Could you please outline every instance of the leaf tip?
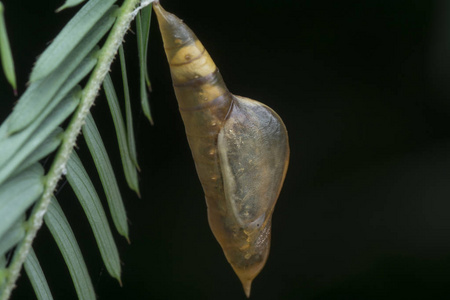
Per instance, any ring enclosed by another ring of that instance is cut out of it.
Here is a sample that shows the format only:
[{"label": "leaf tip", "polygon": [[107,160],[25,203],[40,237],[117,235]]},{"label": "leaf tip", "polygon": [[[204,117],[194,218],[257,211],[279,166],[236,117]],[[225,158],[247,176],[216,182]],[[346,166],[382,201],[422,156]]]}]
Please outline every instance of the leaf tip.
[{"label": "leaf tip", "polygon": [[144,111],[144,113],[146,117],[149,121],[152,126],[154,126],[154,122],[151,114],[149,113],[151,112],[148,112]]},{"label": "leaf tip", "polygon": [[138,187],[137,186],[134,190],[136,193],[139,199],[141,199],[141,195]]},{"label": "leaf tip", "polygon": [[67,8],[67,7],[65,4],[61,6],[55,10],[55,13],[58,13]]},{"label": "leaf tip", "polygon": [[149,79],[146,77],[146,82],[147,88],[149,92],[152,92],[152,85]]},{"label": "leaf tip", "polygon": [[11,115],[11,120],[7,125],[7,135],[10,136],[20,131],[28,125],[28,123],[24,124],[18,120],[18,118],[16,115],[12,114]]}]

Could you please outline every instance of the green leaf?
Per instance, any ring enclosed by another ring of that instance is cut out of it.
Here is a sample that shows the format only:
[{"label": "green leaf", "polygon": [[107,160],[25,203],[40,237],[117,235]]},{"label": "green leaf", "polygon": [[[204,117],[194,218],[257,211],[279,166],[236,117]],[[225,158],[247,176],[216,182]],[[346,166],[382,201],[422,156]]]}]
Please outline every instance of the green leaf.
[{"label": "green leaf", "polygon": [[87,115],[85,124],[82,128],[84,137],[92,156],[101,180],[113,221],[118,232],[128,240],[128,226],[126,213],[121,195],[119,190],[118,185],[112,166],[105,147],[91,114]]},{"label": "green leaf", "polygon": [[0,237],[0,257],[4,257],[5,253],[15,246],[18,243],[24,238],[25,234],[24,224],[25,220],[25,214],[23,214],[22,217],[19,216],[18,220],[10,227],[2,237]]},{"label": "green leaf", "polygon": [[44,274],[39,262],[33,249],[31,248],[24,264],[25,270],[34,290],[38,300],[52,300],[53,298],[51,292]]},{"label": "green leaf", "polygon": [[73,71],[77,69],[88,54],[111,27],[115,18],[114,14],[115,8],[111,8],[110,10],[85,37],[62,63],[60,63],[57,69],[47,76],[39,80],[32,83],[18,102],[9,118],[7,133],[10,134],[22,130],[37,118],[48,104],[55,94]]},{"label": "green leaf", "polygon": [[34,152],[75,109],[78,105],[80,99],[73,92],[69,97],[65,98],[59,105],[54,108],[54,101],[50,104],[38,118],[39,119],[24,130],[1,142],[0,143],[0,184],[10,176],[20,164],[22,164],[26,158]]},{"label": "green leaf", "polygon": [[131,104],[127,75],[125,56],[124,54],[123,45],[121,45],[119,49],[120,58],[122,75],[123,81],[124,90],[125,108],[125,112],[127,128],[127,137],[131,159],[136,167],[139,169],[137,158],[136,143],[135,143],[133,123]]},{"label": "green leaf", "polygon": [[103,83],[103,85],[113,119],[115,127],[124,171],[127,182],[130,188],[136,192],[140,196],[139,190],[138,181],[137,171],[131,159],[129,151],[129,147],[127,141],[125,128],[123,119],[117,98],[117,96],[112,83],[111,77],[107,74]]},{"label": "green leaf", "polygon": [[4,72],[6,77],[8,81],[11,85],[16,93],[17,86],[15,73],[14,64],[9,41],[7,34],[5,21],[4,16],[4,7],[1,1],[0,4],[0,52],[1,60]]},{"label": "green leaf", "polygon": [[143,38],[144,53],[145,57],[144,56],[145,77],[147,86],[150,92],[152,89],[151,84],[148,73],[147,63],[148,49],[150,30],[152,11],[152,4],[150,4],[142,9],[140,12],[141,16],[141,23]]},{"label": "green leaf", "polygon": [[66,0],[66,2],[60,7],[55,11],[58,12],[59,12],[67,8],[73,7],[76,6],[85,1],[86,0]]},{"label": "green leaf", "polygon": [[90,299],[95,300],[96,298],[93,286],[85,263],[82,254],[72,230],[63,212],[56,199],[52,197],[52,200],[45,215],[44,220],[56,242],[66,263],[73,281],[79,299]]},{"label": "green leaf", "polygon": [[[93,69],[97,62],[96,54],[99,48],[95,47],[87,57],[83,59],[83,60],[67,79],[48,105],[49,106],[54,106],[67,96],[71,90],[73,90],[78,83]],[[8,122],[10,122],[10,116],[0,125],[0,142],[1,142],[9,137],[8,132]],[[40,113],[43,114],[44,112]],[[37,122],[37,120],[34,121]]]},{"label": "green leaf", "polygon": [[91,0],[79,10],[79,11],[66,25],[46,50],[41,55],[37,61],[30,77],[30,82],[34,82],[46,76],[56,69],[66,57],[71,57],[71,51],[75,49],[82,39],[93,29],[97,26],[96,22],[105,15],[112,6],[116,0]]},{"label": "green leaf", "polygon": [[140,69],[140,86],[141,104],[144,114],[148,119],[153,126],[153,120],[151,114],[146,87],[145,76],[146,68],[145,57],[144,50],[145,52],[144,40],[144,36],[140,14],[138,14],[136,18],[137,39],[138,45],[138,50]]},{"label": "green leaf", "polygon": [[95,46],[93,50],[85,57],[77,67],[70,75],[64,83],[60,89],[59,89],[54,97],[56,99],[61,99],[67,96],[67,94],[77,86],[81,80],[87,76],[92,70],[96,65],[98,60],[96,56],[99,50],[99,46]]},{"label": "green leaf", "polygon": [[[46,105],[42,108],[41,115],[45,112],[42,111],[49,106],[54,106],[67,96],[67,95],[92,69],[96,64],[97,60],[94,56],[98,52],[98,47],[95,47],[93,51],[85,58],[81,62],[73,72],[69,75],[67,79],[57,91],[55,96],[52,97]],[[0,142],[10,137],[10,135],[8,132],[10,126],[9,124],[11,121],[11,115],[0,125]],[[33,106],[32,102],[28,103]],[[28,90],[24,93],[27,94]],[[36,119],[33,121],[37,121]],[[1,162],[1,156],[0,159]]]},{"label": "green leaf", "polygon": [[[71,93],[67,96],[54,98],[46,107],[37,119],[24,130],[10,136],[4,135],[3,138],[1,136],[8,124],[10,119],[7,119],[0,128],[0,167],[2,167],[10,161],[18,152],[23,146],[32,136],[36,129],[43,124],[47,123],[57,116],[63,108],[72,102],[74,98],[78,99],[81,88],[79,87],[73,89]],[[55,129],[59,124],[53,124]],[[44,135],[42,139],[47,138]]]},{"label": "green leaf", "polygon": [[42,193],[44,188],[43,183],[43,179],[44,169],[38,164],[36,164],[15,177],[0,185],[0,237],[2,237],[18,219],[29,207],[35,200],[39,198]]},{"label": "green leaf", "polygon": [[7,259],[0,257],[0,266],[3,265],[2,269],[1,267],[0,270],[0,287],[3,287],[7,278],[9,274],[9,270],[4,268],[6,265],[6,260]]},{"label": "green leaf", "polygon": [[22,164],[19,165],[13,172],[12,176],[18,174],[33,164],[37,162],[41,159],[45,157],[56,149],[60,145],[64,132],[62,128],[58,127],[52,132],[48,138],[43,141],[41,145],[32,152],[29,156],[24,159]]},{"label": "green leaf", "polygon": [[67,172],[66,176],[84,210],[92,229],[102,257],[109,274],[120,282],[120,275],[121,271],[119,255],[104,211],[99,198],[93,185],[88,175],[76,153],[72,152],[71,156],[67,164]]}]

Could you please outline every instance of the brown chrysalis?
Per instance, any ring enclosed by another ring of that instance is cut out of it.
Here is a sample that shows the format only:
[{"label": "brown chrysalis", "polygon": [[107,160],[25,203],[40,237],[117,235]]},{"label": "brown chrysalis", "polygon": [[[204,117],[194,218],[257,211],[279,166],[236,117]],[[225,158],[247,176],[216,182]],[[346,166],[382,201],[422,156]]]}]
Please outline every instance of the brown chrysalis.
[{"label": "brown chrysalis", "polygon": [[242,282],[247,297],[249,297],[252,281],[265,265],[270,250],[271,224],[272,214],[287,171],[289,156],[288,135],[282,120],[272,109],[261,103],[244,97],[234,95],[229,92],[218,70],[207,51],[192,31],[176,16],[165,11],[156,0],[154,6],[164,43],[165,50],[170,67],[174,88],[198,175],[204,190],[208,211],[208,220],[213,233],[223,250],[227,259]]}]

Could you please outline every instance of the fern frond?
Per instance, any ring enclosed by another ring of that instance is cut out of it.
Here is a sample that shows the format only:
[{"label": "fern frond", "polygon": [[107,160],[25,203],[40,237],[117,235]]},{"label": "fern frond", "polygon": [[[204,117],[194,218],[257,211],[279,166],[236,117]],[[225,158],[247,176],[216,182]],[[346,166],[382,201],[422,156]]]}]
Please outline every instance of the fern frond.
[{"label": "fern frond", "polygon": [[0,237],[4,237],[14,223],[16,223],[20,216],[24,215],[25,211],[34,203],[34,201],[40,197],[44,190],[43,175],[44,177],[44,169],[39,164],[35,164],[18,175],[12,178],[0,186],[0,220],[2,220],[0,224]]},{"label": "fern frond", "polygon": [[[82,40],[89,43],[96,45],[99,41],[89,37],[95,30],[102,31],[99,27],[105,27],[109,29],[108,25],[108,20],[112,18],[115,9],[111,9],[116,0],[94,0],[87,3],[68,23],[46,50],[40,56],[35,65],[30,76],[30,82],[34,82],[43,78],[56,69],[65,59],[73,55],[78,53],[73,51],[77,48],[88,49],[89,45],[83,45]],[[101,38],[105,34],[99,34]],[[103,22],[99,21],[103,18]]]},{"label": "fern frond", "polygon": [[125,107],[126,126],[128,147],[129,146],[130,157],[132,161],[138,170],[140,170],[137,159],[136,142],[135,144],[133,121],[130,96],[127,74],[125,56],[122,45],[119,49],[119,54],[121,66],[122,75],[124,91]]},{"label": "fern frond", "polygon": [[[116,9],[111,9],[94,27],[70,53],[70,54],[62,63],[57,66],[55,70],[46,77],[42,78],[42,73],[49,70],[39,71],[34,77],[40,76],[38,80],[34,80],[21,98],[10,116],[7,131],[9,135],[22,130],[38,117],[58,90],[80,64],[92,50],[111,27],[115,19],[114,13]],[[88,59],[94,59],[94,55]],[[54,45],[56,41],[50,45]]]},{"label": "fern frond", "polygon": [[[1,155],[0,162],[0,184],[10,177],[26,158],[30,156],[56,129],[77,107],[79,103],[79,87],[60,102],[58,101],[52,101],[44,110],[40,116],[32,124],[22,131],[0,142],[0,151]],[[8,118],[3,125],[8,125]],[[57,97],[55,100],[59,100]]]},{"label": "fern frond", "polygon": [[[29,87],[19,100],[11,115],[0,125],[0,246],[6,245],[9,250],[20,238],[24,237],[16,246],[9,264],[5,259],[4,253],[0,253],[0,300],[8,299],[30,250],[32,242],[43,221],[44,217],[63,254],[73,279],[79,297],[85,299],[94,299],[95,295],[81,254],[61,209],[52,196],[59,179],[66,171],[66,166],[78,135],[114,57],[132,20],[135,16],[139,0],[125,0],[120,9],[113,6],[114,0],[90,0],[65,27],[39,59],[32,73]],[[108,270],[116,278],[120,278],[120,266],[116,249],[102,208],[91,199],[85,205],[87,210],[95,212],[87,218],[94,222],[101,219],[101,228],[93,228]],[[128,236],[125,212],[121,201],[107,199],[116,225],[121,234]],[[48,172],[45,176],[42,167],[35,162],[55,149],[59,144],[60,146]],[[77,87],[78,82],[93,70],[84,88]],[[96,46],[100,40],[113,26],[103,46],[98,50]],[[73,115],[66,129],[62,131],[61,124],[72,112]],[[38,200],[29,214],[29,218],[24,223],[22,219],[26,210]],[[137,179],[137,172],[133,164],[134,176],[134,189],[138,192]],[[13,197],[19,197],[12,208],[10,201]],[[77,163],[68,166],[72,175]],[[6,233],[15,233],[15,239],[9,239]],[[126,139],[125,150],[131,147]],[[83,173],[80,178],[85,179],[90,177]],[[74,176],[71,183],[76,187]],[[104,239],[109,234],[109,241]],[[131,161],[129,153],[126,158]]]},{"label": "fern frond", "polygon": [[115,278],[120,282],[121,281],[120,276],[121,272],[120,261],[118,251],[115,243],[104,211],[99,198],[93,185],[76,152],[74,150],[68,162],[66,178],[72,187],[85,213],[93,231],[98,246],[105,265],[110,275]]},{"label": "fern frond", "polygon": [[116,131],[122,163],[127,183],[131,189],[135,191],[138,195],[140,197],[138,182],[138,177],[136,168],[133,162],[132,162],[128,144],[126,131],[122,115],[113,83],[110,76],[106,75],[103,85],[108,103],[113,119]]},{"label": "fern frond", "polygon": [[14,171],[13,176],[20,173],[27,168],[33,164],[44,158],[51,153],[55,151],[60,144],[64,134],[63,128],[58,127],[42,142],[40,146],[33,151]]},{"label": "fern frond", "polygon": [[97,127],[91,114],[89,114],[86,119],[86,124],[82,127],[84,137],[95,164],[107,198],[108,204],[113,221],[118,232],[128,240],[129,240],[128,233],[128,226],[126,213],[121,195],[119,190],[118,185],[111,163]]},{"label": "fern frond", "polygon": [[22,240],[25,235],[25,219],[26,221],[25,215],[21,215],[16,222],[9,227],[7,232],[1,237],[0,242],[0,257],[2,257],[19,242]]},{"label": "fern frond", "polygon": [[31,283],[36,295],[39,300],[53,300],[51,292],[44,274],[33,248],[31,248],[26,260],[24,264],[24,268]]},{"label": "fern frond", "polygon": [[84,259],[73,232],[65,215],[62,209],[55,198],[53,197],[48,207],[48,210],[44,218],[46,226],[48,227],[58,246],[69,270],[71,276],[79,299],[96,299],[94,289]]}]

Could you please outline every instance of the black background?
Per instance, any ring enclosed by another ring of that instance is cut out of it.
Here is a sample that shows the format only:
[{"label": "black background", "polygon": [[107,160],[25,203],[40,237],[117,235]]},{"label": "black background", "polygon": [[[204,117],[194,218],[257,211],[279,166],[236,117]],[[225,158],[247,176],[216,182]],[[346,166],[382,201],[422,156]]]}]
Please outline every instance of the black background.
[{"label": "black background", "polygon": [[[367,0],[343,1],[289,0],[193,1],[165,0],[161,5],[183,19],[196,33],[214,59],[231,92],[261,101],[271,107],[284,119],[290,136],[291,160],[286,180],[273,217],[272,249],[268,262],[253,284],[252,299],[448,299],[450,292],[450,88],[450,2],[423,0],[371,1]],[[99,299],[245,299],[240,283],[225,259],[208,226],[203,193],[197,178],[174,95],[155,17],[152,24],[149,54],[149,69],[154,91],[150,96],[155,125],[151,126],[141,113],[139,105],[137,52],[134,33],[130,32],[125,41],[135,114],[142,199],[138,199],[125,185],[110,116],[103,96],[99,97],[93,110],[119,178],[129,218],[131,245],[116,234],[122,262],[122,288],[107,274],[82,211],[67,185],[57,196],[73,226],[90,271]],[[52,13],[63,1],[31,1],[5,0],[6,18],[18,74],[19,92],[23,93],[28,75],[35,59],[69,19],[75,10]],[[43,228],[39,233],[34,245],[56,299],[75,299],[74,291],[62,259],[47,229]],[[15,99],[4,78],[0,76],[1,118],[7,117]],[[32,299],[33,295],[26,276],[22,276],[12,299]],[[94,181],[98,185],[84,141],[80,138],[77,146]],[[117,60],[112,69],[116,83],[120,86],[120,71]]]}]

